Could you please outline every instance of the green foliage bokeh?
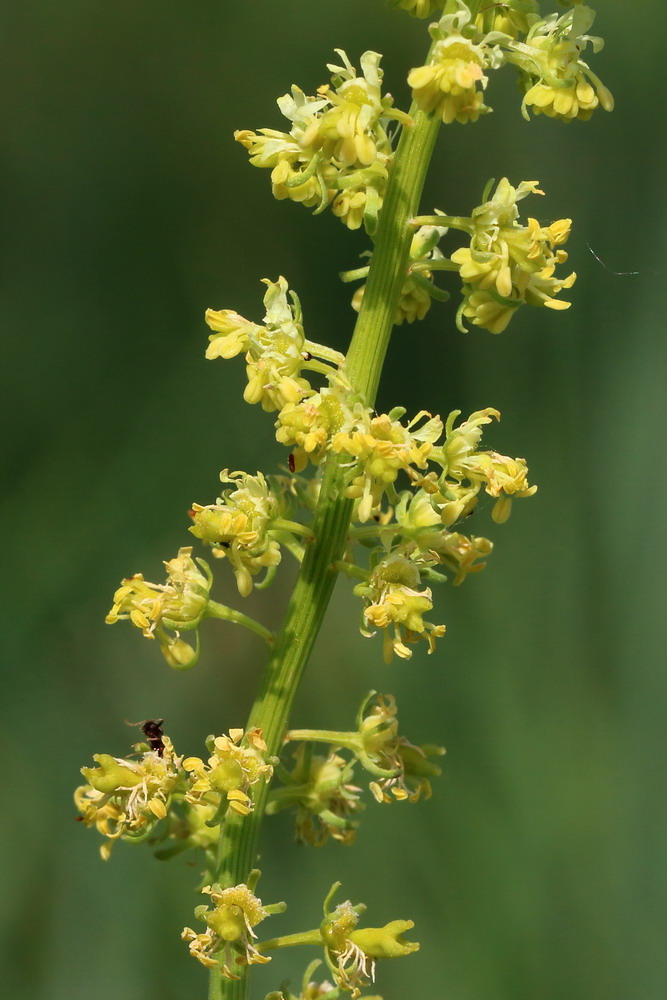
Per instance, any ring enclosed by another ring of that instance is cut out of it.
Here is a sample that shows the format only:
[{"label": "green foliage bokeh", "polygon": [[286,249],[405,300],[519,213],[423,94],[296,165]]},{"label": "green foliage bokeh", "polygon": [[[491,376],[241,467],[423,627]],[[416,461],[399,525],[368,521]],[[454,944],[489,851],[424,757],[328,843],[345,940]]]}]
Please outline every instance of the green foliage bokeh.
[{"label": "green foliage bokeh", "polygon": [[[102,624],[117,580],[133,571],[160,578],[161,562],[185,543],[189,503],[214,499],[219,469],[271,470],[285,455],[273,440],[271,417],[241,403],[242,363],[204,362],[206,306],[261,318],[261,278],[284,274],[302,298],[308,336],[345,350],[354,317],[336,273],[354,266],[367,241],[332,218],[271,200],[266,173],[252,169],[231,136],[234,128],[281,127],[274,100],[296,81],[308,91],[324,81],[334,45],[346,48],[354,62],[366,47],[384,52],[385,83],[405,108],[405,74],[425,50],[425,26],[375,0],[257,2],[25,0],[2,9],[4,243],[0,276],[4,317],[4,485],[3,874],[0,908],[8,960],[2,984],[15,1000],[174,1000],[206,993],[205,977],[178,938],[192,914],[198,870],[181,861],[160,864],[146,849],[118,846],[107,865],[98,860],[96,836],[75,824],[71,791],[93,752],[126,753],[135,735],[124,722],[162,716],[179,752],[200,753],[204,735],[243,724],[264,660],[261,642],[229,625],[208,623],[200,663],[190,675],[174,674],[136,631]],[[667,812],[662,771],[667,693],[660,584],[667,548],[663,526],[665,467],[660,441],[667,414],[664,387],[664,136],[656,110],[665,106],[660,0],[601,3],[596,28],[608,43],[596,66],[618,101],[613,116],[599,110],[589,123],[523,122],[510,73],[489,85],[494,113],[473,126],[444,128],[422,204],[463,214],[478,202],[488,176],[539,180],[548,197],[534,209],[546,219],[572,216],[571,260],[579,275],[568,314],[524,310],[502,336],[453,329],[454,305],[434,306],[425,323],[395,331],[378,404],[442,412],[496,406],[504,417],[492,440],[499,450],[527,457],[539,494],[517,504],[507,526],[491,526],[488,509],[478,517],[497,545],[488,570],[459,589],[440,588],[433,619],[449,625],[435,655],[384,667],[379,643],[358,636],[358,604],[342,580],[297,703],[295,724],[344,729],[368,688],[396,693],[406,734],[447,745],[444,772],[430,803],[368,808],[354,848],[296,849],[286,817],[266,823],[261,895],[289,902],[277,933],[315,924],[327,886],[339,878],[352,900],[368,902],[370,923],[412,917],[421,953],[380,970],[378,990],[388,1000],[664,1000]],[[293,575],[287,565],[273,590],[249,599],[250,613],[276,625]],[[260,971],[253,1000],[307,964],[296,952]],[[231,579],[219,566],[219,595],[235,601]]]}]

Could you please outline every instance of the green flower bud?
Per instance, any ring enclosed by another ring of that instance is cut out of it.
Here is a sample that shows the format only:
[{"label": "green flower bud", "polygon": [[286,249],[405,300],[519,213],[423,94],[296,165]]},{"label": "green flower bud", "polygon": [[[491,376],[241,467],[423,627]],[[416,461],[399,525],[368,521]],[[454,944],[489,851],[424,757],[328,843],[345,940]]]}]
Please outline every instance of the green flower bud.
[{"label": "green flower bud", "polygon": [[420,947],[419,943],[407,941],[402,937],[403,932],[409,930],[414,926],[414,921],[395,920],[380,928],[365,928],[352,931],[349,935],[349,939],[369,957],[374,959],[400,957],[418,951]]},{"label": "green flower bud", "polygon": [[110,794],[120,788],[132,788],[141,783],[143,779],[141,774],[131,770],[126,761],[120,760],[108,754],[97,754],[92,758],[100,764],[100,768],[81,768],[81,772],[92,787],[103,794]]},{"label": "green flower bud", "polygon": [[246,932],[244,913],[240,906],[231,904],[221,906],[206,915],[206,924],[225,941],[236,941],[241,939]]}]

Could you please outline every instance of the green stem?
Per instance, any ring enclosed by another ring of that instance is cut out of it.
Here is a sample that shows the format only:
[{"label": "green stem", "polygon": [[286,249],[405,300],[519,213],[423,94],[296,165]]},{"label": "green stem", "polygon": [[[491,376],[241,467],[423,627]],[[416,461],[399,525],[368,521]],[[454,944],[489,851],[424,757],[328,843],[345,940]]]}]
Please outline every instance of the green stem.
[{"label": "green stem", "polygon": [[260,623],[243,613],[214,601],[209,601],[207,607],[204,617],[210,617],[227,621],[244,626],[262,638],[270,645],[274,642],[274,634]]},{"label": "green stem", "polygon": [[304,351],[305,351],[324,361],[326,361],[339,368],[345,361],[345,356],[341,353],[332,348],[307,339],[304,339]]},{"label": "green stem", "polygon": [[[331,568],[344,553],[353,504],[344,494],[347,472],[342,458],[330,452],[325,462],[320,495],[311,527],[315,538],[308,546],[295,587],[246,727],[261,727],[270,755],[280,754],[294,696],[328,606],[337,576]],[[409,112],[415,125],[404,128],[391,169],[365,293],[347,357],[346,374],[353,388],[369,406],[373,406],[401,292],[407,271],[412,231],[409,222],[416,212],[440,122],[435,116],[427,116],[414,105]],[[219,844],[217,881],[224,887],[244,882],[256,862],[258,843],[268,792],[266,783],[255,785],[254,810],[247,818],[231,813],[223,827]],[[239,967],[240,980],[222,980],[218,971],[212,970],[209,1000],[247,1000],[248,980],[245,967]]]},{"label": "green stem", "polygon": [[371,539],[378,538],[385,533],[389,531],[397,534],[400,530],[400,526],[395,522],[391,522],[385,525],[379,524],[364,525],[352,527],[349,532],[349,537],[356,541],[360,541],[364,539]]},{"label": "green stem", "polygon": [[364,581],[368,581],[369,577],[369,571],[344,560],[338,560],[332,564],[332,568],[337,572],[342,573],[350,577]]},{"label": "green stem", "polygon": [[300,523],[286,519],[280,518],[275,518],[270,523],[270,530],[273,531],[277,530],[291,532],[312,541],[314,536],[311,528]]},{"label": "green stem", "polygon": [[342,282],[347,283],[363,279],[368,275],[370,267],[367,265],[362,267],[344,272],[340,272],[339,277]]},{"label": "green stem", "polygon": [[258,951],[262,952],[278,948],[305,945],[314,945],[322,947],[323,943],[321,933],[319,929],[310,931],[291,934],[278,937],[261,942],[256,945]]},{"label": "green stem", "polygon": [[303,729],[301,730],[290,730],[287,735],[288,741],[303,741],[322,742],[356,751],[360,748],[360,738],[358,732],[346,732]]},{"label": "green stem", "polygon": [[410,220],[410,224],[416,228],[422,226],[438,226],[458,229],[470,234],[474,232],[474,226],[470,217],[450,216],[444,215],[420,216],[416,216]]}]

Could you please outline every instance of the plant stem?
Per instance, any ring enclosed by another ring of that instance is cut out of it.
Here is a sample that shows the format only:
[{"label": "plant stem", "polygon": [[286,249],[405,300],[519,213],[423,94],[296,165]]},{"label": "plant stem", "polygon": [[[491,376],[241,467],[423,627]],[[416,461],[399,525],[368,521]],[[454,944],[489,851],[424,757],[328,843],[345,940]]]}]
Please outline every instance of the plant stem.
[{"label": "plant stem", "polygon": [[323,942],[321,934],[319,930],[313,930],[279,937],[258,943],[256,948],[260,951],[266,951],[284,947],[289,947],[307,945],[315,945],[319,947],[323,947]]},{"label": "plant stem", "polygon": [[[347,473],[341,457],[331,454],[326,458],[320,495],[311,527],[315,539],[309,543],[282,627],[277,638],[246,728],[261,727],[270,755],[280,754],[294,695],[325,614],[338,575],[331,567],[343,556],[353,503],[344,494]],[[345,365],[346,376],[368,406],[373,406],[399,298],[407,272],[410,245],[413,233],[408,223],[416,213],[439,124],[438,118],[425,115],[414,104],[410,111],[413,127],[404,127],[391,170],[364,297]],[[253,812],[245,818],[232,813],[224,824],[219,845],[217,879],[223,887],[244,882],[257,860],[257,847],[269,786],[259,782],[255,790]],[[217,970],[212,970],[209,1000],[247,1000],[247,969],[239,966],[240,980],[223,980]]]},{"label": "plant stem", "polygon": [[206,609],[205,616],[227,621],[244,626],[262,638],[270,645],[274,642],[274,634],[268,629],[260,623],[243,613],[214,601],[209,601]]},{"label": "plant stem", "polygon": [[289,730],[289,741],[302,741],[321,742],[328,743],[337,747],[344,747],[354,751],[360,748],[360,738],[358,732],[345,732],[322,730],[303,729],[299,730]]},{"label": "plant stem", "polygon": [[281,531],[290,532],[302,536],[308,540],[313,539],[313,534],[311,528],[294,521],[281,518],[276,518],[271,521],[270,526],[270,531]]}]

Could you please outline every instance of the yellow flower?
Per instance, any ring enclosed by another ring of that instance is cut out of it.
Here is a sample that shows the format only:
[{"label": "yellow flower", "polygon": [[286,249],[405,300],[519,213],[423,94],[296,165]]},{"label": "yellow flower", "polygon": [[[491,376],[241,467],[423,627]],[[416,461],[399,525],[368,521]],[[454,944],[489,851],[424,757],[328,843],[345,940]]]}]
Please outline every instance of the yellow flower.
[{"label": "yellow flower", "polygon": [[[421,226],[415,233],[411,242],[407,275],[402,287],[396,310],[394,321],[395,325],[400,325],[406,321],[411,324],[418,319],[423,319],[429,310],[434,297],[444,301],[449,295],[434,285],[432,271],[428,264],[432,261],[439,261],[445,258],[436,245],[438,241],[447,231],[447,226]],[[365,284],[355,291],[351,305],[355,311],[359,311],[365,292]]]},{"label": "yellow flower", "polygon": [[432,595],[429,588],[417,589],[421,583],[419,569],[415,564],[397,552],[382,560],[372,572],[368,582],[357,585],[354,589],[355,594],[364,598],[367,603],[363,613],[366,630],[362,630],[362,634],[370,636],[376,634],[370,628],[385,630],[384,643],[384,662],[390,662],[394,654],[404,659],[411,658],[412,654],[409,645],[423,638],[427,640],[430,653],[435,649],[435,640],[445,634],[445,625],[435,625],[424,621],[423,616],[433,608]]},{"label": "yellow flower", "polygon": [[320,212],[330,204],[334,213],[351,229],[359,228],[363,221],[370,233],[376,225],[388,176],[387,171],[392,155],[392,144],[386,128],[392,120],[408,122],[409,116],[392,108],[392,97],[382,95],[382,73],[379,54],[367,50],[360,59],[362,74],[358,75],[344,51],[337,49],[342,65],[328,64],[332,77],[331,85],[321,86],[316,97],[307,96],[296,86],[278,100],[279,109],[291,124],[289,133],[263,128],[257,133],[245,130],[235,133],[235,138],[248,150],[252,165],[271,169],[272,194],[279,199],[290,199]]},{"label": "yellow flower", "polygon": [[[266,312],[263,326],[252,323],[230,310],[214,311],[209,309],[206,314],[206,321],[213,331],[206,354],[207,358],[230,358],[245,350],[248,383],[244,392],[244,399],[250,403],[260,403],[267,412],[278,409],[289,401],[296,401],[312,391],[308,380],[301,376],[304,360],[305,339],[298,296],[289,290],[287,282],[282,276],[275,283],[263,278],[267,288],[264,298]],[[288,293],[293,303],[288,303]]]},{"label": "yellow flower", "polygon": [[[106,617],[106,623],[111,624],[127,619],[149,639],[157,638],[162,652],[170,666],[181,669],[193,666],[198,657],[198,649],[193,650],[185,641],[180,639],[179,629],[195,629],[205,614],[209,600],[209,592],[212,581],[210,570],[204,560],[191,558],[192,547],[185,547],[180,549],[177,557],[164,563],[167,570],[167,582],[161,585],[146,582],[142,574],[137,574],[122,581],[121,587],[115,592],[113,605]],[[176,631],[175,637],[165,632],[165,628]]]},{"label": "yellow flower", "polygon": [[391,803],[395,801],[404,801],[417,802],[420,798],[429,799],[432,794],[430,779],[441,775],[441,768],[431,762],[428,757],[444,755],[445,751],[443,747],[430,745],[416,746],[402,738],[397,750],[399,763],[397,775],[382,777],[369,785],[376,800],[380,803]]},{"label": "yellow flower", "polygon": [[190,532],[212,547],[213,553],[217,558],[227,558],[235,574],[238,589],[241,596],[247,596],[253,589],[252,577],[258,574],[262,569],[278,565],[281,559],[280,549],[277,541],[269,537],[270,522],[277,513],[278,501],[272,494],[265,477],[259,472],[254,476],[240,471],[229,473],[224,469],[220,475],[221,482],[232,484],[233,488],[224,491],[215,504],[204,506],[194,503],[190,513],[194,523],[190,528]]},{"label": "yellow flower", "polygon": [[500,32],[514,39],[518,39],[529,31],[531,26],[539,17],[539,6],[536,0],[523,0],[520,11],[506,4],[488,7],[476,16],[475,23],[479,29],[488,32]]},{"label": "yellow flower", "polygon": [[232,811],[244,816],[252,811],[252,802],[247,792],[252,786],[261,781],[269,782],[272,778],[274,758],[268,757],[268,749],[259,729],[253,729],[244,734],[243,730],[231,730],[229,736],[219,736],[212,740],[212,754],[206,763],[198,757],[186,757],[182,766],[190,775],[185,800],[192,804],[208,802],[219,802],[221,796],[225,796]]},{"label": "yellow flower", "polygon": [[375,776],[369,787],[378,802],[408,801],[415,802],[423,795],[426,799],[431,796],[430,778],[441,774],[440,768],[428,761],[429,756],[445,754],[444,748],[431,746],[417,747],[399,734],[396,704],[393,696],[371,694],[362,705],[358,725],[359,749],[351,748],[364,767]]},{"label": "yellow flower", "polygon": [[325,901],[324,912],[325,918],[320,927],[320,934],[324,945],[327,963],[334,976],[337,985],[345,991],[350,991],[353,1000],[361,995],[361,988],[375,979],[375,964],[378,959],[402,957],[419,950],[419,943],[405,940],[402,934],[414,926],[413,921],[395,920],[380,928],[357,928],[358,917],[365,909],[363,903],[353,906],[349,900],[339,905],[331,912],[328,907],[340,883],[335,883]]},{"label": "yellow flower", "polygon": [[[486,35],[479,31],[471,20],[471,12],[465,4],[459,3],[455,12],[446,14],[429,29],[435,41],[429,64],[411,70],[408,79],[413,98],[423,111],[436,114],[444,123],[476,121],[481,113],[489,111],[483,102],[483,93],[488,81],[484,71],[487,66],[499,65],[499,49],[489,46]],[[491,42],[496,40],[490,35]]]},{"label": "yellow flower", "polygon": [[261,328],[255,324],[250,322],[232,310],[215,311],[209,308],[204,316],[208,325],[214,332],[213,336],[209,338],[210,343],[205,355],[207,359],[213,359],[219,357],[229,359],[248,349],[251,335],[256,337]]},{"label": "yellow flower", "polygon": [[[398,418],[406,412],[401,408],[396,408],[389,413],[373,417],[370,410],[359,407],[355,410],[356,420],[353,428],[340,432],[334,436],[330,446],[334,452],[348,454],[354,460],[352,464],[352,480],[346,491],[346,495],[359,500],[356,512],[357,519],[363,523],[367,521],[375,508],[379,505],[385,492],[393,490],[393,485],[401,470],[409,472],[415,468],[425,468],[434,443],[442,433],[442,421],[423,410],[404,427]],[[429,418],[420,427],[414,429],[424,417]]]},{"label": "yellow flower", "polygon": [[128,840],[144,838],[168,812],[172,793],[181,774],[181,759],[175,755],[173,746],[167,736],[162,736],[163,748],[144,752],[139,760],[116,758],[107,754],[93,755],[98,767],[80,769],[88,783],[77,788],[74,795],[75,803],[86,826],[94,826],[109,842],[100,847],[103,860],[108,859],[114,841],[122,837]]},{"label": "yellow flower", "polygon": [[562,279],[555,276],[556,266],[567,261],[567,252],[557,248],[566,242],[570,232],[571,219],[560,219],[548,226],[542,226],[532,217],[526,226],[519,226],[517,202],[530,193],[541,194],[536,181],[522,182],[516,189],[503,177],[492,196],[472,212],[471,221],[471,239],[469,247],[457,250],[451,256],[451,262],[458,266],[463,285],[463,300],[457,318],[458,327],[465,331],[462,321],[463,316],[493,333],[500,333],[506,328],[518,307],[523,303],[560,310],[569,308],[570,302],[555,298],[561,291],[572,286],[576,278],[574,272]]},{"label": "yellow flower", "polygon": [[[442,508],[446,525],[453,523],[448,512],[457,483],[462,496],[467,496],[466,505],[469,511],[474,503],[474,497],[483,487],[486,493],[497,500],[491,515],[498,524],[509,518],[512,497],[517,498],[532,496],[538,488],[528,484],[528,470],[525,460],[518,458],[513,459],[493,451],[478,451],[483,426],[500,417],[499,412],[491,407],[474,413],[457,427],[453,424],[461,411],[453,411],[449,416],[445,426],[446,438],[444,444],[432,452],[432,460],[442,466],[443,472],[439,480],[430,479],[422,481],[419,485],[428,490],[431,502],[437,510]],[[486,540],[480,538],[476,543],[482,547],[480,555],[489,551]],[[473,560],[477,557],[472,551],[468,553]],[[467,564],[468,570],[471,564],[468,559]]]},{"label": "yellow flower", "polygon": [[[218,883],[203,887],[202,892],[210,896],[213,908],[202,905],[195,908],[195,916],[207,925],[207,930],[199,934],[189,927],[185,927],[180,937],[189,943],[189,953],[207,968],[219,967],[222,975],[229,979],[239,979],[231,965],[265,963],[271,959],[259,953],[253,943],[257,936],[253,928],[272,913],[279,912],[285,908],[283,904],[264,905],[245,883],[223,889]],[[218,951],[224,951],[225,961],[213,957]]]},{"label": "yellow flower", "polygon": [[[488,80],[483,71],[483,55],[475,44],[459,35],[454,35],[438,43],[431,63],[411,70],[408,76],[408,84],[412,89],[412,97],[423,111],[436,113],[446,125],[456,121],[462,124],[477,120],[481,114],[489,110],[484,104],[482,91]],[[478,83],[482,89],[477,89]]]},{"label": "yellow flower", "polygon": [[598,105],[611,112],[614,105],[613,96],[580,55],[590,42],[595,53],[604,45],[602,39],[586,34],[593,23],[595,15],[589,6],[582,5],[560,16],[553,14],[542,20],[537,20],[530,29],[523,44],[507,56],[521,70],[525,94],[522,105],[523,116],[529,118],[528,108],[532,108],[534,112],[567,121],[575,119],[588,120]]}]

